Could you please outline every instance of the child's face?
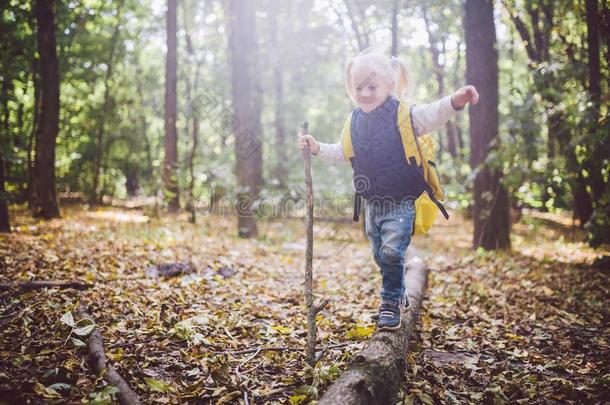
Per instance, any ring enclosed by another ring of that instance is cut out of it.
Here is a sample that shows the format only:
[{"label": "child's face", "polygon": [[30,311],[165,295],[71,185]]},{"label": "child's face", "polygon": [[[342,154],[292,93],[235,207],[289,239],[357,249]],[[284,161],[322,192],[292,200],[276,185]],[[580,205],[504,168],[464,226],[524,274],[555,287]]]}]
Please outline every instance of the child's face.
[{"label": "child's face", "polygon": [[375,72],[367,65],[357,65],[353,67],[353,78],[354,92],[356,100],[360,107],[365,113],[369,113],[381,105],[391,93],[393,88],[393,84]]}]

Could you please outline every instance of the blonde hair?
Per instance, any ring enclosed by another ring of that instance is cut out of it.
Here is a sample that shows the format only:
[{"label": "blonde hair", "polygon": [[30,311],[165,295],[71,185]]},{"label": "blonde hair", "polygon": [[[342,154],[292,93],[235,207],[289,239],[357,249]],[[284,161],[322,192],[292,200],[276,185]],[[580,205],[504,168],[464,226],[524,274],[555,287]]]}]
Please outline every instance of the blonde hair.
[{"label": "blonde hair", "polygon": [[374,72],[378,74],[384,79],[393,84],[393,96],[400,100],[410,96],[410,75],[405,65],[399,60],[393,56],[390,58],[379,52],[373,48],[367,48],[358,55],[347,62],[345,69],[345,88],[351,100],[356,102],[354,90],[353,75],[352,73],[354,66],[366,65]]}]

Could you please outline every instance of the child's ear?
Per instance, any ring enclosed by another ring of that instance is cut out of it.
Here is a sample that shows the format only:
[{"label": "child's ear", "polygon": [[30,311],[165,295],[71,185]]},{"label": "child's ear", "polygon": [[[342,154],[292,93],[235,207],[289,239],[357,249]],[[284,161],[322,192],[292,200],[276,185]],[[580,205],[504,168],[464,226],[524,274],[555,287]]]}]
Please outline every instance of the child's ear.
[{"label": "child's ear", "polygon": [[389,81],[386,84],[386,92],[389,94],[393,93],[394,88],[395,86],[393,82]]}]

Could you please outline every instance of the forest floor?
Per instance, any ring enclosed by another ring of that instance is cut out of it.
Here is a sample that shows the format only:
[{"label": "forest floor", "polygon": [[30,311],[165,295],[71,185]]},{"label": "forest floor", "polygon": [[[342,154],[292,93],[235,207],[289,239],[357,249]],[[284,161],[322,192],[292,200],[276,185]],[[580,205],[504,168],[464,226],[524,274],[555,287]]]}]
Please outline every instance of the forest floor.
[{"label": "forest floor", "polygon": [[[215,216],[201,217],[195,226],[181,216],[148,217],[138,210],[66,208],[62,219],[42,223],[19,211],[13,213],[14,233],[0,237],[0,283],[31,279],[78,280],[95,284],[86,291],[49,289],[29,292],[0,291],[0,403],[110,403],[114,390],[94,375],[87,364],[83,323],[71,327],[79,302],[87,305],[103,335],[110,361],[146,403],[212,403],[219,404],[308,403],[318,398],[368,340],[374,328],[369,316],[376,310],[381,279],[359,225],[348,222],[316,222],[314,255],[315,291],[330,303],[318,317],[320,346],[329,346],[314,370],[304,366],[305,319],[303,294],[304,226],[302,219],[260,220],[258,241],[235,238],[236,218]],[[607,403],[610,392],[610,270],[592,264],[609,250],[594,251],[578,241],[583,236],[570,228],[570,219],[557,215],[528,213],[514,226],[512,253],[472,252],[470,223],[456,214],[449,223],[440,220],[430,235],[413,240],[420,254],[426,257],[431,270],[429,285],[399,395],[399,403]],[[157,277],[154,266],[171,262],[190,263],[195,272],[174,278]]]}]

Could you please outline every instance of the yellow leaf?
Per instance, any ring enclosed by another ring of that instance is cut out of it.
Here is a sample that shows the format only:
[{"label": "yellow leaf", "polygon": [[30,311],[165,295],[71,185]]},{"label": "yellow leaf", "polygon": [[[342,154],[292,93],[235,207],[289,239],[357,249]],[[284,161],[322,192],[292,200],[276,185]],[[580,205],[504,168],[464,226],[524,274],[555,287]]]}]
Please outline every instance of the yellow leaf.
[{"label": "yellow leaf", "polygon": [[279,325],[278,326],[274,326],[271,328],[282,334],[287,335],[291,333],[292,331],[292,329],[291,328]]},{"label": "yellow leaf", "polygon": [[147,377],[143,377],[146,383],[151,390],[152,391],[164,393],[173,392],[174,390],[172,386],[162,381]]},{"label": "yellow leaf", "polygon": [[347,333],[347,337],[350,339],[354,339],[359,340],[367,338],[371,336],[374,330],[374,326],[369,326],[357,325],[357,326],[353,328],[349,331]]},{"label": "yellow leaf", "polygon": [[307,395],[294,395],[290,396],[289,400],[292,405],[297,405],[301,403],[307,399]]},{"label": "yellow leaf", "polygon": [[115,361],[120,362],[123,356],[123,348],[119,348],[116,352],[109,352],[108,355],[111,359]]}]

